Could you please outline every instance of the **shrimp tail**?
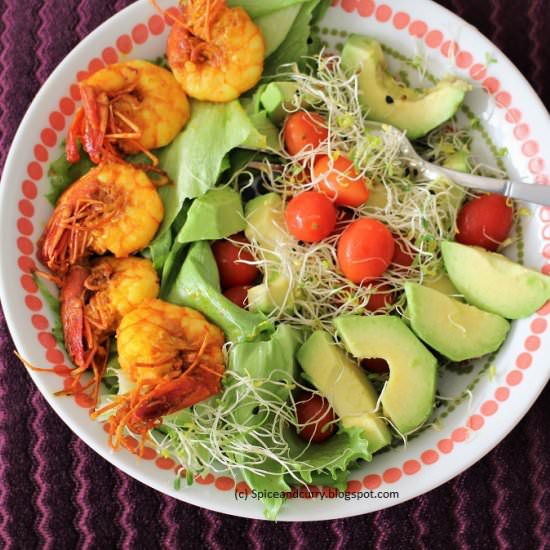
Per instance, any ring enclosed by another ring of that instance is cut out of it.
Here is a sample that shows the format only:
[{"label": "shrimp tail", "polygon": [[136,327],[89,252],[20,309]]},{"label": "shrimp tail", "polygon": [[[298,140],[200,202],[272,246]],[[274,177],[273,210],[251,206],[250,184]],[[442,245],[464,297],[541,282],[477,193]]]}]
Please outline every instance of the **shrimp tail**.
[{"label": "shrimp tail", "polygon": [[109,113],[109,101],[107,96],[103,91],[97,95],[93,87],[81,84],[80,89],[81,97],[83,105],[84,120],[83,145],[84,150],[89,154],[91,161],[97,164],[101,161],[104,145]]},{"label": "shrimp tail", "polygon": [[134,412],[135,420],[147,423],[157,421],[160,417],[191,406],[211,396],[218,392],[218,388],[194,377],[189,376],[173,380],[160,384],[143,399],[139,403]]},{"label": "shrimp tail", "polygon": [[66,228],[66,221],[67,214],[66,209],[62,208],[53,214],[37,244],[37,256],[40,262],[57,275],[61,275],[67,271],[70,262],[68,252],[70,244],[70,235]]},{"label": "shrimp tail", "polygon": [[77,367],[83,367],[85,363],[85,326],[84,301],[83,297],[86,290],[85,283],[91,272],[85,267],[78,265],[74,265],[70,270],[64,280],[60,294],[60,302],[61,306],[60,311],[64,334],[64,340],[67,351]]},{"label": "shrimp tail", "polygon": [[82,137],[83,131],[84,115],[84,111],[81,107],[77,112],[69,130],[66,145],[66,158],[69,163],[75,163],[80,160],[80,156],[78,144],[78,140]]}]

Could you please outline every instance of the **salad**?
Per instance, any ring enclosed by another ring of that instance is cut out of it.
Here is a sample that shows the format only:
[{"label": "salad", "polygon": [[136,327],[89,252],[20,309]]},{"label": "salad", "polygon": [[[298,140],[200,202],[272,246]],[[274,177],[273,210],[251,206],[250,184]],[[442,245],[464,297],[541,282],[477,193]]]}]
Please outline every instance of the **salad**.
[{"label": "salad", "polygon": [[[472,195],[448,179],[427,180],[406,166],[393,126],[409,137],[423,157],[457,171],[492,173],[470,151],[472,135],[457,125],[456,116],[471,85],[451,76],[423,90],[389,74],[381,45],[367,36],[351,35],[337,55],[325,50],[312,30],[330,4],[325,0],[306,1],[188,0],[175,13],[164,59],[124,61],[99,70],[80,84],[81,105],[68,132],[64,154],[50,166],[52,214],[38,244],[38,258],[47,270],[35,274],[58,315],[57,336],[75,365],[71,382],[59,394],[89,393],[93,418],[106,423],[112,448],[126,447],[140,454],[146,441],[181,465],[176,484],[213,472],[226,472],[262,494],[266,518],[275,518],[293,486],[314,485],[344,489],[352,469],[425,430],[438,403],[437,379],[445,368],[461,368],[465,361],[496,352],[507,337],[511,320],[529,316],[550,298],[550,278],[510,261],[498,251],[512,242],[520,209],[499,195]],[[58,297],[48,293],[46,279],[58,286]]]}]

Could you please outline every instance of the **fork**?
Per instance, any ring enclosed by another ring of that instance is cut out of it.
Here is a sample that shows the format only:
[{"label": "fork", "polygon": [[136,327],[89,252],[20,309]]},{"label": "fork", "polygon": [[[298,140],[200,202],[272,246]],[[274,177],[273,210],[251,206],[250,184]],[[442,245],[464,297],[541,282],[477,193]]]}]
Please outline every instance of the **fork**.
[{"label": "fork", "polygon": [[502,195],[514,199],[546,206],[550,206],[550,188],[539,184],[518,182],[506,179],[500,179],[474,175],[461,172],[442,167],[424,160],[415,150],[405,133],[397,128],[390,125],[369,121],[366,125],[368,129],[375,133],[398,140],[400,151],[403,156],[402,160],[409,167],[416,170],[430,181],[445,175],[458,185],[465,187]]}]

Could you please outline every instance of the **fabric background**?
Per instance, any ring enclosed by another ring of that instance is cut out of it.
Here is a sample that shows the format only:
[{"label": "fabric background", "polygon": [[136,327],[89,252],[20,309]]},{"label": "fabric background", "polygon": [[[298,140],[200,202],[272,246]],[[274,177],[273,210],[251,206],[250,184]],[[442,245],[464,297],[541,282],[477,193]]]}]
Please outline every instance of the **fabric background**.
[{"label": "fabric background", "polygon": [[[5,548],[223,548],[300,548],[314,545],[316,549],[333,548],[438,548],[443,547],[528,549],[550,547],[550,390],[548,386],[530,412],[498,447],[463,474],[430,493],[406,503],[378,513],[329,522],[278,524],[242,519],[207,511],[166,497],[119,472],[72,434],[46,403],[13,353],[13,345],[0,311],[0,547]],[[64,56],[90,31],[132,0],[0,0],[0,161],[3,166],[13,136],[35,93]],[[491,37],[529,79],[548,106],[550,102],[550,74],[544,69],[550,58],[550,13],[548,0],[438,0]]]}]

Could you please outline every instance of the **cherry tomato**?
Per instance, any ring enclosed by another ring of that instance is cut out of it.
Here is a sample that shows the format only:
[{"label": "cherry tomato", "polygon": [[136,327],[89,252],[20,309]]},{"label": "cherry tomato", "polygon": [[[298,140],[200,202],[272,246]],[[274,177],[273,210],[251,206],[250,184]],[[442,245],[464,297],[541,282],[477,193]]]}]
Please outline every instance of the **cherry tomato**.
[{"label": "cherry tomato", "polygon": [[317,148],[328,136],[328,131],[325,120],[322,116],[316,113],[304,111],[299,111],[292,114],[288,117],[283,131],[283,135],[286,148],[289,154],[294,156],[300,153],[307,147],[312,150]]},{"label": "cherry tomato", "polygon": [[[212,249],[218,268],[220,276],[220,282],[223,289],[228,289],[236,286],[247,285],[253,282],[260,272],[255,266],[241,262],[255,261],[253,256],[247,251],[232,243],[228,240],[220,240],[212,243]],[[249,244],[249,242],[243,235],[237,234],[228,238],[244,244]]]},{"label": "cherry tomato", "polygon": [[505,241],[511,231],[513,223],[513,208],[507,204],[507,199],[500,195],[490,194],[473,199],[465,204],[461,209],[457,218],[458,232],[455,239],[462,244],[480,246],[489,251],[497,250],[501,243]]},{"label": "cherry tomato", "polygon": [[243,286],[237,286],[226,289],[223,293],[223,295],[234,303],[241,308],[246,309],[248,303],[247,296],[247,292],[250,287],[245,285]]},{"label": "cherry tomato", "polygon": [[332,233],[336,224],[336,209],[330,200],[324,194],[313,191],[308,191],[295,196],[288,204],[285,213],[285,218],[289,231],[298,239],[307,242],[318,242]]},{"label": "cherry tomato", "polygon": [[390,292],[391,288],[388,284],[380,287],[379,291],[372,294],[369,299],[366,309],[371,312],[376,312],[386,310],[394,303],[394,295]]},{"label": "cherry tomato", "polygon": [[361,367],[371,372],[379,374],[384,374],[389,372],[389,366],[386,360],[381,358],[373,358],[371,359],[365,359],[361,360]]},{"label": "cherry tomato", "polygon": [[392,264],[401,267],[407,268],[411,266],[414,260],[415,253],[407,241],[401,237],[395,234],[393,235],[395,242],[395,250],[394,255],[392,260]]},{"label": "cherry tomato", "polygon": [[296,403],[297,419],[301,425],[308,424],[302,428],[298,432],[299,437],[304,440],[319,443],[324,441],[330,437],[335,431],[335,424],[328,424],[334,421],[336,417],[327,400],[318,395],[305,392],[298,398]]},{"label": "cherry tomato", "polygon": [[381,276],[389,266],[393,257],[395,249],[395,244],[392,234],[384,224],[377,220],[369,218],[361,218],[349,224],[338,241],[337,250],[337,255],[340,268],[346,277],[356,284],[371,281]]},{"label": "cherry tomato", "polygon": [[367,202],[369,195],[369,190],[367,186],[367,181],[365,177],[359,177],[350,159],[342,155],[332,162],[328,156],[324,155],[317,159],[314,166],[314,179],[322,178],[319,184],[319,189],[338,205],[345,206],[357,207]]}]

